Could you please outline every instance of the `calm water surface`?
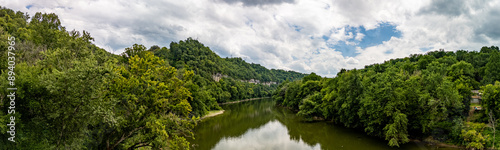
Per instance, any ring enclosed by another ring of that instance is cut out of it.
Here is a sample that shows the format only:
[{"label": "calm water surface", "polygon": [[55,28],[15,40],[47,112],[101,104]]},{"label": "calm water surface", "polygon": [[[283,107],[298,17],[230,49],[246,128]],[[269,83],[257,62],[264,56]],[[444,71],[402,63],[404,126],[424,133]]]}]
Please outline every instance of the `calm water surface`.
[{"label": "calm water surface", "polygon": [[387,142],[379,138],[367,136],[364,132],[353,129],[346,128],[326,122],[305,122],[299,117],[289,110],[275,106],[275,102],[271,99],[258,100],[226,105],[222,106],[225,110],[224,114],[203,120],[194,130],[195,135],[195,139],[188,139],[195,150],[335,150],[339,149],[354,150],[376,150],[399,149],[420,150],[437,149],[411,142],[398,148],[392,148],[387,146]]}]

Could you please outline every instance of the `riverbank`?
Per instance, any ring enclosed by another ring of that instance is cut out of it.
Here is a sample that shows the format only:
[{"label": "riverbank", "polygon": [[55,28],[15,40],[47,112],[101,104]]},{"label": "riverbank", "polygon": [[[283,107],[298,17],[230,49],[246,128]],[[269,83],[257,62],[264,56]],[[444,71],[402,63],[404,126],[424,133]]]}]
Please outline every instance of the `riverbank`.
[{"label": "riverbank", "polygon": [[[210,112],[206,115],[200,118],[203,119],[216,116],[224,113],[225,110],[211,110],[213,111],[208,111]],[[263,97],[259,98],[253,98],[247,99],[236,101],[223,103],[219,103],[219,105],[231,104],[236,103],[248,101],[258,100],[260,99],[269,98],[271,97]]]},{"label": "riverbank", "polygon": [[[464,146],[456,145],[448,143],[441,142],[436,140],[426,141],[425,140],[423,141],[416,139],[410,139],[410,142],[415,144],[419,146],[420,148],[433,147],[439,149],[439,148],[443,148],[462,149],[468,149]],[[309,123],[312,122],[326,122],[331,123],[347,128],[341,124],[336,124],[334,121],[330,120],[325,120],[325,119],[321,117],[314,116],[309,119],[302,117],[302,120],[304,120]],[[277,106],[281,107],[282,108],[287,109],[291,111],[296,115],[299,110],[296,110],[290,107],[285,106],[277,104]],[[364,132],[363,130],[359,130],[360,132]],[[409,143],[404,143],[407,144],[411,144]],[[353,129],[356,130],[358,129]]]},{"label": "riverbank", "polygon": [[[354,129],[322,122],[323,121],[311,122],[305,122],[293,112],[283,108],[275,106],[276,102],[272,100],[264,99],[262,100],[253,101],[221,106],[227,111],[221,115],[203,120],[193,129],[194,139],[187,139],[191,144],[197,146],[192,149],[254,149],[272,149],[278,147],[292,147],[298,149],[332,149],[389,150],[406,149],[410,150],[433,149],[437,149],[433,146],[421,145],[411,142],[403,145],[399,148],[390,147],[384,140],[377,137],[367,135],[365,132]],[[268,139],[281,139],[280,142],[267,142]],[[447,150],[456,150],[453,148],[443,148]],[[313,146],[306,143],[315,143]]]},{"label": "riverbank", "polygon": [[272,98],[270,97],[262,97],[258,98],[253,98],[247,99],[236,101],[221,103],[218,104],[220,105],[231,104],[236,103],[248,101],[257,100],[267,98]]},{"label": "riverbank", "polygon": [[428,142],[415,139],[410,139],[410,142],[413,142],[419,145],[424,145],[429,147],[442,148],[449,148],[462,149],[466,149],[466,147],[464,146],[455,145],[441,142],[437,141]]},{"label": "riverbank", "polygon": [[202,119],[203,119],[216,116],[224,113],[225,110],[212,110],[214,111],[209,111],[209,113],[201,118]]}]

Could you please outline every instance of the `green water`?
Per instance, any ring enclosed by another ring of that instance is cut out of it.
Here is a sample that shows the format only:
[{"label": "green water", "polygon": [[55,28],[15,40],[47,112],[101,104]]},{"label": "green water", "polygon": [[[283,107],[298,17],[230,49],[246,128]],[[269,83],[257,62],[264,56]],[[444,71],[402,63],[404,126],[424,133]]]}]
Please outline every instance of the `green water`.
[{"label": "green water", "polygon": [[418,150],[437,149],[412,142],[401,146],[400,148],[392,148],[387,146],[387,142],[379,138],[368,136],[363,132],[352,129],[346,128],[326,122],[303,122],[302,119],[289,110],[275,106],[275,102],[271,99],[258,100],[226,105],[222,106],[225,110],[224,114],[203,120],[194,130],[195,139],[188,139],[194,150],[307,150],[311,149],[316,150],[335,150],[339,149],[354,150],[372,150],[403,149]]}]

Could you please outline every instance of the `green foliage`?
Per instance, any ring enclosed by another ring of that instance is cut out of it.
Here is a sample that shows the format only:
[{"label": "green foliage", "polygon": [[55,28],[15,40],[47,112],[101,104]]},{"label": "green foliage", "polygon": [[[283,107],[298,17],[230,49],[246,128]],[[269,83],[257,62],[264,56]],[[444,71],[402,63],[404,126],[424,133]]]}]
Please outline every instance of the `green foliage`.
[{"label": "green foliage", "polygon": [[487,85],[480,88],[483,94],[482,97],[482,105],[486,110],[487,113],[492,112],[494,116],[500,116],[500,83],[498,80],[494,85],[490,84]]},{"label": "green foliage", "polygon": [[[154,54],[165,56],[164,58],[168,58],[170,65],[174,66],[177,68],[185,68],[199,72],[202,77],[209,79],[214,74],[219,73],[235,79],[246,80],[254,79],[263,82],[268,82],[272,81],[281,83],[286,80],[293,80],[300,79],[306,75],[292,71],[276,70],[272,69],[270,70],[258,64],[248,63],[241,58],[237,57],[233,58],[221,58],[207,47],[198,41],[191,38],[189,38],[183,41],[175,42],[170,43],[170,50],[163,48]],[[201,74],[202,73],[209,73],[207,74]]]},{"label": "green foliage", "polygon": [[[6,64],[9,39],[14,36],[16,61],[16,113],[16,143],[0,139],[0,149],[135,149],[144,147],[148,149],[189,149],[190,144],[185,140],[193,136],[191,130],[196,124],[198,119],[210,110],[221,109],[217,103],[248,98],[269,96],[278,85],[274,84],[269,85],[248,83],[246,80],[254,79],[263,82],[279,82],[299,79],[306,75],[292,71],[270,70],[257,64],[248,64],[240,58],[221,58],[208,48],[196,40],[189,38],[178,43],[172,42],[169,48],[153,46],[149,49],[137,43],[126,49],[122,56],[112,54],[92,44],[94,40],[88,32],[66,31],[56,14],[36,13],[31,19],[27,14],[4,8],[0,8],[0,64]],[[0,109],[5,110],[10,104],[5,98],[8,93],[8,80],[0,80]],[[11,136],[6,132],[10,115],[3,110],[0,114],[0,137],[6,139]],[[2,79],[7,77],[7,65],[0,65]],[[218,73],[228,76],[217,82],[211,76]]]},{"label": "green foliage", "polygon": [[[190,103],[194,108],[192,114],[196,116],[205,114],[206,110],[219,109],[215,102],[221,103],[230,101],[250,98],[270,96],[277,85],[273,84],[289,80],[296,80],[302,78],[304,74],[291,71],[275,70],[270,70],[258,64],[250,64],[239,58],[222,58],[198,41],[190,38],[183,41],[175,42],[170,43],[170,49],[164,47],[160,48],[156,46],[151,47],[148,51],[152,51],[157,56],[166,60],[170,65],[182,70],[192,70],[195,75],[192,83],[187,83],[190,90],[193,94],[193,99],[196,99]],[[215,81],[213,77],[219,74],[220,81]],[[251,81],[260,82],[260,84],[246,83]]]},{"label": "green foliage", "polygon": [[144,57],[146,49],[146,47],[142,45],[136,44],[133,45],[133,46],[129,48],[125,48],[125,50],[122,54],[123,60],[126,64],[128,61],[128,59],[134,56],[139,55],[139,57]]},{"label": "green foliage", "polygon": [[488,84],[492,84],[496,81],[500,81],[500,52],[492,52],[488,62],[485,67],[485,76],[484,83]]},{"label": "green foliage", "polygon": [[312,81],[317,81],[321,80],[321,77],[317,75],[313,72],[314,73],[309,74],[311,75],[305,76],[302,80],[303,82]]},{"label": "green foliage", "polygon": [[427,68],[428,64],[435,60],[435,58],[433,56],[429,55],[424,55],[419,59],[418,60],[418,68],[419,70],[423,70]]},{"label": "green foliage", "polygon": [[492,130],[493,134],[489,134],[492,135],[492,145],[496,147],[499,143],[497,139],[496,132],[497,125],[498,121],[497,121],[498,116],[500,116],[500,82],[496,81],[494,85],[491,84],[481,87],[481,91],[483,94],[482,98],[483,98],[482,102],[482,106],[486,109],[485,113],[482,115],[487,115],[488,121],[491,126],[490,129]]},{"label": "green foliage", "polygon": [[316,94],[310,95],[303,100],[303,104],[299,106],[299,110],[297,113],[297,115],[302,116],[308,119],[308,121],[312,121],[313,117],[320,116],[321,116],[321,106],[320,108],[321,101],[323,96],[318,92],[314,93]]},{"label": "green foliage", "polygon": [[[16,76],[16,119],[16,144],[2,140],[0,144],[2,149],[83,149],[89,140],[90,126],[95,126],[108,117],[111,109],[107,100],[103,98],[102,91],[105,90],[103,82],[112,68],[112,59],[108,53],[96,47],[89,42],[94,39],[84,30],[83,35],[76,31],[66,32],[55,14],[46,14],[38,13],[28,22],[29,15],[3,8],[0,11],[0,33],[3,41],[7,41],[7,37],[14,36],[15,42],[16,66],[15,70]],[[0,57],[4,62],[7,48],[5,43],[0,43],[1,51]],[[10,86],[6,83],[1,83],[0,97],[4,97],[8,93],[5,89]],[[0,127],[2,131],[1,138],[7,138],[6,128]],[[2,72],[1,76],[6,78],[5,65],[1,65]],[[2,118],[10,116],[0,112]],[[6,100],[0,107],[5,108]]]},{"label": "green foliage", "polygon": [[[405,58],[389,60],[382,64],[367,65],[365,69],[341,70],[335,78],[329,79],[318,77],[313,73],[309,76],[304,77],[301,82],[296,81],[280,85],[273,95],[278,104],[298,111],[297,114],[303,116],[307,120],[314,118],[324,118],[347,127],[362,128],[367,134],[384,138],[390,146],[398,146],[408,142],[410,138],[419,138],[430,136],[441,141],[451,140],[457,143],[465,143],[461,132],[464,127],[461,120],[465,120],[468,114],[470,102],[471,90],[478,88],[483,79],[485,68],[489,71],[499,67],[487,64],[495,64],[497,59],[493,60],[497,52],[496,49],[487,52],[463,51],[452,52],[438,51],[430,52],[425,55],[415,55]],[[487,85],[482,90],[496,93],[492,85]],[[311,80],[318,83],[314,83],[315,86],[311,86]],[[484,101],[489,108],[490,101]],[[496,112],[500,112],[499,108],[494,108]],[[483,97],[487,99],[494,94]],[[495,96],[489,99],[500,99]],[[473,135],[472,131],[468,136]]]},{"label": "green foliage", "polygon": [[485,145],[488,138],[488,136],[484,136],[483,133],[482,133],[486,125],[483,123],[474,123],[468,122],[467,124],[467,128],[462,130],[462,135],[461,135],[466,143],[466,147],[472,149],[481,149],[485,148]]},{"label": "green foliage", "polygon": [[[356,120],[359,120],[359,116],[355,115],[359,107],[359,97],[362,93],[363,90],[361,86],[361,79],[358,71],[355,69],[340,75],[337,85],[338,85],[336,92],[338,93],[338,97],[333,101],[334,110],[336,110],[337,117],[335,121],[343,124],[348,127],[357,127],[359,122]],[[347,115],[351,113],[353,115]]]},{"label": "green foliage", "polygon": [[386,125],[383,130],[385,131],[385,139],[389,141],[389,146],[399,146],[400,143],[405,143],[409,142],[408,135],[406,128],[407,128],[408,120],[405,114],[397,112],[393,117],[393,122],[389,124]]},{"label": "green foliage", "polygon": [[[128,67],[121,67],[116,70],[116,76],[108,81],[110,90],[107,97],[116,102],[114,115],[119,116],[111,127],[110,132],[106,132],[107,142],[111,145],[106,145],[106,149],[114,149],[115,147],[130,148],[132,149],[145,146],[157,149],[165,147],[175,147],[187,144],[185,140],[180,140],[176,137],[170,139],[171,137],[181,135],[192,135],[191,129],[193,125],[194,120],[187,118],[192,109],[188,101],[192,100],[191,94],[188,89],[184,87],[184,81],[180,80],[175,76],[177,72],[175,68],[166,66],[164,61],[154,55],[150,52],[145,52],[143,58],[136,54],[130,58]],[[191,72],[186,72],[184,75],[185,80],[190,80]],[[173,140],[175,145],[168,145],[165,141]]]}]

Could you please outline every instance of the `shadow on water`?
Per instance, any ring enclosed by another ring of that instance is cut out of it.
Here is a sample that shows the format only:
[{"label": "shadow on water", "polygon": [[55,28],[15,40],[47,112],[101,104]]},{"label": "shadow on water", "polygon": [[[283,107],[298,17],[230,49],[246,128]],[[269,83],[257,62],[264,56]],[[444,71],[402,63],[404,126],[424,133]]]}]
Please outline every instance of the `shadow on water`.
[{"label": "shadow on water", "polygon": [[421,144],[409,143],[397,148],[387,146],[387,141],[375,137],[367,136],[364,132],[339,126],[326,122],[304,122],[290,110],[275,106],[275,102],[271,99],[263,99],[261,100],[251,101],[227,105],[222,106],[226,110],[224,114],[203,120],[194,130],[195,135],[195,139],[188,139],[193,146],[193,149],[199,150],[222,149],[220,150],[247,149],[295,149],[299,150],[304,149],[320,149],[324,150],[343,149],[358,149],[362,150],[367,149],[374,150],[399,149],[422,150],[431,149],[435,148],[425,146]]}]

